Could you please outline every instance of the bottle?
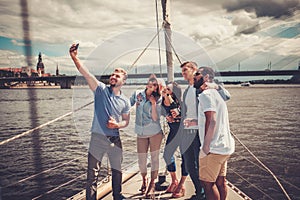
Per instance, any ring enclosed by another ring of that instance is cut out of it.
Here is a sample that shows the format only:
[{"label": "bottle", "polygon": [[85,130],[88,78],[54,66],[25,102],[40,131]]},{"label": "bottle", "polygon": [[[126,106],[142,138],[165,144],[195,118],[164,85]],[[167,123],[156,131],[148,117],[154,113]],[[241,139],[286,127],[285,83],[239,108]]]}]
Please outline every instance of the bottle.
[{"label": "bottle", "polygon": [[177,117],[180,113],[179,112],[177,103],[175,102],[170,94],[167,94],[167,96],[170,102],[170,111],[171,111],[175,112],[176,116]]}]

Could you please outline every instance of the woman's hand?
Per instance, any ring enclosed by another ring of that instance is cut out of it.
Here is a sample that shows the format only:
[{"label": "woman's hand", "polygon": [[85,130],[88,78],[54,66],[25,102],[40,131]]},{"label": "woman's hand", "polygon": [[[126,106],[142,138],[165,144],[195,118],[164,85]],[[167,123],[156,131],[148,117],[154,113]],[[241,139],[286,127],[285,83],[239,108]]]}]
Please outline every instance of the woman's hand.
[{"label": "woman's hand", "polygon": [[166,116],[166,118],[167,122],[171,123],[175,122],[174,118],[171,116],[170,115]]},{"label": "woman's hand", "polygon": [[156,99],[152,94],[149,98],[149,100],[153,106],[154,105],[156,104]]}]

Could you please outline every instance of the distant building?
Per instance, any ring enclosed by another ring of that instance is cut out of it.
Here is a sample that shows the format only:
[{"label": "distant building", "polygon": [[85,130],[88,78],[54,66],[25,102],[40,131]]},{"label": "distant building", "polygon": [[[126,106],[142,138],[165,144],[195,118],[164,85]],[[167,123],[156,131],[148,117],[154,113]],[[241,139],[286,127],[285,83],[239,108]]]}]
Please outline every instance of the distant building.
[{"label": "distant building", "polygon": [[42,56],[40,51],[38,61],[36,69],[38,73],[39,76],[43,76],[43,75],[45,72],[45,67],[42,61]]},{"label": "distant building", "polygon": [[59,72],[58,65],[57,63],[56,74],[56,76],[59,76]]},{"label": "distant building", "polygon": [[8,70],[6,69],[8,68],[1,68],[0,71],[0,77],[14,77],[14,75],[12,71]]},{"label": "distant building", "polygon": [[23,77],[38,76],[38,74],[36,70],[32,69],[29,67],[23,67],[19,68],[1,68],[0,71],[0,77]]},{"label": "distant building", "polygon": [[[48,77],[52,75],[49,73],[45,73],[45,67],[42,60],[42,56],[40,52],[39,54],[38,63],[37,62],[36,70],[28,66],[24,66],[20,68],[0,68],[0,77],[38,77],[36,76],[44,77]],[[59,73],[58,69],[58,65],[56,73]]]}]

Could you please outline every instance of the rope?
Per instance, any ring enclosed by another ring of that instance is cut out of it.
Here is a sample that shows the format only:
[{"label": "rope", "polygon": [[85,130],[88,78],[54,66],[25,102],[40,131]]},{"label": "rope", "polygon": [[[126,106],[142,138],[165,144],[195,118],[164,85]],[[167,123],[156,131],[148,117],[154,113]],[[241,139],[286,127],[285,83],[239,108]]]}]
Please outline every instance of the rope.
[{"label": "rope", "polygon": [[78,179],[86,175],[85,173],[69,181],[62,184],[57,187],[52,189],[53,190],[50,190],[45,193],[33,198],[32,200],[35,200],[40,198],[46,195],[47,194],[48,194],[66,185],[72,182],[73,182]]},{"label": "rope", "polygon": [[249,184],[249,185],[253,187],[259,191],[263,194],[270,199],[274,199],[255,185],[251,183],[246,179],[238,173],[233,170],[229,168],[229,170],[236,174],[238,176],[243,180]]},{"label": "rope", "polygon": [[163,31],[165,31],[165,35],[168,41],[171,46],[172,49],[176,56],[176,57],[180,64],[182,64],[182,62],[179,57],[176,51],[175,50],[175,49],[172,43],[171,42],[171,41],[167,33],[166,34],[166,30]]},{"label": "rope", "polygon": [[76,160],[80,160],[78,159],[82,157],[78,157],[78,158],[73,159],[67,162],[61,164],[55,167],[51,168],[48,169],[36,174],[30,176],[26,178],[20,180],[7,186],[5,186],[5,188],[9,187],[13,185],[15,185],[19,183],[21,183],[27,180],[31,179],[40,175],[44,173],[49,172],[53,170],[61,167]]},{"label": "rope", "polygon": [[[252,164],[256,166],[262,170],[266,172],[267,172],[267,170],[261,166],[255,163],[249,159],[241,155],[240,154],[241,157]],[[298,190],[300,190],[300,188],[291,183],[280,177],[279,178],[279,179],[287,184],[288,184],[292,187],[293,187]]]},{"label": "rope", "polygon": [[74,110],[74,111],[69,112],[56,118],[41,125],[29,130],[17,135],[5,140],[0,142],[0,146],[10,142],[24,136],[29,134],[35,131],[36,130],[40,129],[53,123],[57,121],[74,113],[84,108],[93,103],[93,101],[79,108]]},{"label": "rope", "polygon": [[161,60],[161,54],[160,43],[159,28],[158,13],[158,5],[157,0],[155,0],[156,8],[156,18],[157,32],[158,36],[157,34],[158,42],[159,54],[159,58],[160,74],[160,75],[162,79],[162,75]]},{"label": "rope", "polygon": [[151,40],[146,46],[136,59],[128,69],[129,72],[132,68],[137,62],[148,48],[154,40],[158,35],[162,28],[160,28],[159,32],[157,32]]},{"label": "rope", "polygon": [[232,132],[231,133],[238,142],[246,149],[255,160],[263,166],[263,168],[264,168],[270,173],[277,183],[285,195],[288,200],[292,200],[291,199],[286,191],[274,173],[263,163],[248,149],[246,145],[242,143],[240,139]]}]

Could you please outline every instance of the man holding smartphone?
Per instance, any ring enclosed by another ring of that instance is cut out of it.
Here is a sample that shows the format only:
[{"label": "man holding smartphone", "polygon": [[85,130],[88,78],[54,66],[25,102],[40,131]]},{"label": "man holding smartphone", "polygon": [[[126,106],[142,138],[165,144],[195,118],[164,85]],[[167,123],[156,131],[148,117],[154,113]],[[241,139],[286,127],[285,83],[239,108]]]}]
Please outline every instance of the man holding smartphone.
[{"label": "man holding smartphone", "polygon": [[121,93],[121,87],[124,85],[127,78],[127,73],[124,69],[118,68],[114,70],[109,80],[110,86],[107,86],[103,83],[97,80],[81,62],[77,55],[78,53],[78,44],[73,44],[70,48],[69,52],[71,57],[79,72],[83,75],[94,94],[94,116],[91,131],[92,132],[91,137],[88,155],[87,183],[86,190],[86,200],[97,200],[97,183],[102,159],[105,153],[107,153],[110,163],[112,171],[112,177],[113,199],[116,200],[121,200],[126,198],[121,194],[122,174],[121,170],[122,156],[122,145],[119,133],[119,129],[126,127],[128,125],[130,116],[130,103],[128,98]]}]

